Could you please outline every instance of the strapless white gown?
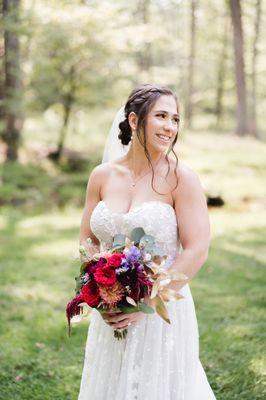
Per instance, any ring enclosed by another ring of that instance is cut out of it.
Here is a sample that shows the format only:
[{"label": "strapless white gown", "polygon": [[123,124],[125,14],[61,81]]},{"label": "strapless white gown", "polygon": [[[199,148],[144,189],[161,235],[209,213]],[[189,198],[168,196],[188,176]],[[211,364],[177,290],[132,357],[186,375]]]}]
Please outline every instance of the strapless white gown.
[{"label": "strapless white gown", "polygon": [[[198,328],[193,300],[188,283],[179,291],[185,298],[167,303],[171,324],[168,324],[156,314],[145,315],[136,325],[129,327],[126,339],[118,341],[113,335],[113,329],[105,323],[100,315],[95,309],[92,311],[86,346],[84,365],[78,400],[213,400],[215,397],[209,384],[206,375],[199,359],[199,345]],[[178,228],[174,209],[168,204],[158,201],[151,201],[145,202],[126,213],[117,213],[110,210],[106,205],[104,201],[100,201],[92,212],[90,223],[91,229],[101,243],[101,250],[106,249],[110,244],[111,238],[119,232],[129,235],[133,228],[141,226],[147,234],[153,235],[158,245],[164,249],[169,256],[166,269],[169,265],[181,248],[178,236]]]}]

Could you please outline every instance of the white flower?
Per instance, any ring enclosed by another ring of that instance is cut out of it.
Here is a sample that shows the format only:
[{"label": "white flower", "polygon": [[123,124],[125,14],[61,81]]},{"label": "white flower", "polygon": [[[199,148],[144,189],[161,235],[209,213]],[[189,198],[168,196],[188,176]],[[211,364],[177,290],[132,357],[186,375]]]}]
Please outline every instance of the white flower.
[{"label": "white flower", "polygon": [[144,259],[144,261],[148,262],[146,261],[151,261],[151,257],[152,258],[150,253],[146,253]]}]

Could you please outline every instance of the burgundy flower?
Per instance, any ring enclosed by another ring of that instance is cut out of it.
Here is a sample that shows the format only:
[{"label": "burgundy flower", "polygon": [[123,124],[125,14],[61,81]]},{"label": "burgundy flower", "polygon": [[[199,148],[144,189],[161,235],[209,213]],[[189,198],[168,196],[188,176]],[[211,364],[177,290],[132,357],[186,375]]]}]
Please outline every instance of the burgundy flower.
[{"label": "burgundy flower", "polygon": [[97,267],[101,268],[105,266],[107,262],[107,259],[102,257],[97,261]]},{"label": "burgundy flower", "polygon": [[86,264],[83,269],[84,271],[85,272],[90,273],[92,269],[97,263],[97,261],[93,260],[88,261],[90,262],[86,262]]},{"label": "burgundy flower", "polygon": [[92,260],[88,262],[84,270],[86,272],[92,277],[93,277],[98,268],[102,268],[105,264],[106,266],[107,260],[104,258],[100,258],[98,261]]},{"label": "burgundy flower", "polygon": [[82,287],[82,295],[84,300],[90,307],[94,307],[98,305],[100,301],[99,289],[96,283],[92,281],[90,281],[90,282]]},{"label": "burgundy flower", "polygon": [[130,296],[137,302],[142,298],[143,298],[145,294],[151,290],[152,285],[151,281],[144,271],[143,267],[140,263],[136,262],[131,265],[129,271],[126,273],[122,273],[118,274],[117,278],[119,282],[123,285],[123,287],[129,286],[130,290]]},{"label": "burgundy flower", "polygon": [[80,293],[81,294],[77,294],[72,300],[68,302],[66,309],[66,313],[68,324],[68,333],[70,337],[70,332],[71,328],[70,321],[73,316],[78,315],[82,313],[82,307],[79,307],[79,304],[84,302],[84,300],[82,294]]}]

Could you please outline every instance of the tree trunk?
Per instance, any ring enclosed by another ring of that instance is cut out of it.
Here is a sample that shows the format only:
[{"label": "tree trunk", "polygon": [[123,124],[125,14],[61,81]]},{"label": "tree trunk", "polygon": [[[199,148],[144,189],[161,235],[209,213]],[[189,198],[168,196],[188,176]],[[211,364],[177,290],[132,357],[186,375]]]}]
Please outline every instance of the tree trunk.
[{"label": "tree trunk", "polygon": [[73,65],[70,69],[68,76],[66,76],[66,80],[67,78],[69,82],[69,87],[67,92],[66,92],[64,96],[62,106],[63,104],[63,122],[59,137],[57,149],[56,151],[50,154],[50,158],[54,160],[55,161],[60,161],[62,154],[67,133],[68,125],[73,104],[74,103],[76,86],[75,79],[75,69]]},{"label": "tree trunk", "polygon": [[185,124],[187,128],[192,128],[193,124],[192,117],[193,119],[193,104],[194,84],[195,66],[194,68],[195,60],[195,53],[196,45],[195,41],[196,37],[195,38],[196,28],[196,15],[197,0],[191,0],[190,7],[190,39],[189,62],[188,68],[187,87],[186,99],[185,110]]},{"label": "tree trunk", "polygon": [[3,0],[3,12],[5,24],[4,35],[4,58],[5,78],[3,90],[4,92],[4,111],[5,125],[3,135],[3,139],[7,145],[6,161],[12,161],[17,160],[20,135],[22,126],[21,109],[21,93],[20,70],[19,45],[19,35],[18,30],[19,18],[20,0]]},{"label": "tree trunk", "polygon": [[228,30],[229,26],[228,21],[228,15],[225,15],[224,30],[222,41],[222,46],[220,56],[218,59],[218,69],[217,80],[216,105],[215,109],[216,117],[216,122],[218,129],[221,125],[221,123],[223,112],[223,103],[224,87],[226,76],[226,63],[227,59],[228,37]]},{"label": "tree trunk", "polygon": [[[137,62],[139,66],[140,72],[144,71],[144,72],[148,73],[152,64],[152,62],[151,43],[147,42],[144,45],[143,49],[139,54],[137,58]],[[138,21],[144,24],[148,24],[149,20],[149,12],[150,0],[140,0],[138,3],[136,15]]]},{"label": "tree trunk", "polygon": [[257,126],[257,90],[256,71],[257,63],[258,47],[257,49],[259,36],[261,20],[261,0],[257,0],[256,7],[256,14],[254,31],[253,52],[252,57],[252,75],[251,77],[252,81],[251,100],[250,119],[251,117],[250,131],[251,135],[257,138],[259,137]]},{"label": "tree trunk", "polygon": [[58,143],[57,156],[58,160],[60,160],[64,146],[65,141],[67,132],[68,124],[72,106],[73,100],[71,94],[66,98],[66,102],[64,105],[64,116],[63,123],[60,134]]},{"label": "tree trunk", "polygon": [[[4,101],[4,88],[5,76],[4,59],[3,54],[4,56],[4,46],[3,29],[1,29],[0,34],[1,34],[0,41],[0,139],[3,135],[3,131],[5,120],[4,115],[5,115],[3,103]],[[3,20],[3,4],[2,0],[0,0],[0,16],[2,22]]]},{"label": "tree trunk", "polygon": [[233,29],[234,57],[235,55],[235,74],[237,94],[237,120],[236,135],[243,136],[249,133],[247,110],[246,82],[243,51],[244,47],[243,31],[242,26],[242,20],[241,7],[240,0],[229,0],[232,21]]}]

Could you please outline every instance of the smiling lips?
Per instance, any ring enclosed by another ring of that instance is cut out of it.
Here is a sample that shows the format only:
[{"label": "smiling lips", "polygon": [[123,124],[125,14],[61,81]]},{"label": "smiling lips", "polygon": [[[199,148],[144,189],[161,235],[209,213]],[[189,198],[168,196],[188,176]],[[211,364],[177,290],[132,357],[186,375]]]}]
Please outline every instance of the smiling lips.
[{"label": "smiling lips", "polygon": [[165,143],[169,143],[171,138],[169,136],[160,134],[157,134],[157,135],[161,140],[162,141]]}]

